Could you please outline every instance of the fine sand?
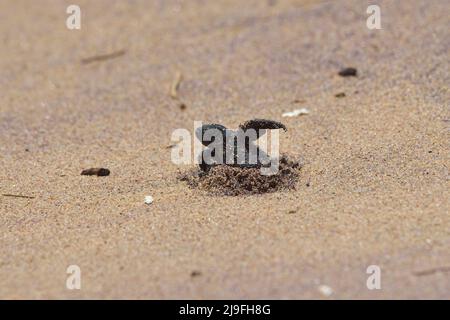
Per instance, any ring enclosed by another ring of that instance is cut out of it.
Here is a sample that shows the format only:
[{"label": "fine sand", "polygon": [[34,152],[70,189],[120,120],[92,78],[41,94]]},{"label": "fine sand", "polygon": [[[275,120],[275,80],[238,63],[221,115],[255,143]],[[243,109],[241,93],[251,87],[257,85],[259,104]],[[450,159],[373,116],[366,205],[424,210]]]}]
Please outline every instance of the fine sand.
[{"label": "fine sand", "polygon": [[[76,1],[0,0],[0,298],[72,298],[204,298],[316,298],[321,299],[450,298],[450,117],[449,94],[450,2],[438,0],[375,1],[381,6],[382,30],[369,30],[366,26],[368,0],[304,1],[171,1],[77,1],[82,11],[81,31],[66,29],[66,7]],[[216,196],[191,187],[177,178],[179,174],[194,169],[194,165],[177,166],[171,162],[171,133],[178,128],[193,130],[194,120],[219,123],[231,128],[254,117],[282,121],[289,131],[280,133],[280,151],[303,161],[296,188],[245,196]],[[67,268],[70,264],[81,267],[81,290],[66,289]],[[368,290],[366,268],[372,264],[381,267],[381,290]],[[105,166],[112,173],[105,177],[79,175],[82,169]],[[310,114],[283,119],[282,113],[306,107]],[[343,67],[356,67],[358,77],[342,77],[337,74]],[[150,206],[143,201],[148,194],[155,200]],[[24,195],[32,198],[11,197],[2,194]],[[175,78],[181,82],[169,90]],[[344,91],[345,97],[334,96]]]}]

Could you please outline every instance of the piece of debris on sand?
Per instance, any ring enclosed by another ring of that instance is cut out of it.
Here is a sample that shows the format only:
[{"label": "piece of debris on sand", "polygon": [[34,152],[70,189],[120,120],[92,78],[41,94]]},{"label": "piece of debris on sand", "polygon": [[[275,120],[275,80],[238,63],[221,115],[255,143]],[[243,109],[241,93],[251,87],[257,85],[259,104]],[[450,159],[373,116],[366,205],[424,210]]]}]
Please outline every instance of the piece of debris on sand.
[{"label": "piece of debris on sand", "polygon": [[340,92],[336,94],[335,95],[336,98],[341,98],[346,97],[346,94],[344,92]]},{"label": "piece of debris on sand", "polygon": [[148,195],[146,195],[144,200],[145,204],[149,205],[153,203],[154,200],[152,196]]},{"label": "piece of debris on sand", "polygon": [[288,112],[286,112],[282,114],[282,117],[296,117],[301,115],[305,115],[309,114],[309,110],[305,108],[300,108],[302,109],[298,109]]},{"label": "piece of debris on sand", "polygon": [[109,176],[110,172],[110,170],[105,168],[89,168],[91,169],[86,169],[81,172],[81,175],[98,176]]},{"label": "piece of debris on sand", "polygon": [[121,56],[125,54],[127,52],[124,50],[120,50],[115,52],[107,54],[94,56],[87,58],[85,58],[81,60],[82,64],[90,64],[90,63],[102,61],[116,58]]},{"label": "piece of debris on sand", "polygon": [[450,266],[443,266],[441,267],[437,267],[429,269],[418,271],[413,272],[414,275],[419,276],[426,276],[431,275],[437,273],[446,273],[450,272]]},{"label": "piece of debris on sand", "polygon": [[320,285],[318,288],[319,291],[323,296],[328,297],[332,295],[333,293],[333,289],[330,287],[326,285]]},{"label": "piece of debris on sand", "polygon": [[2,194],[2,196],[6,197],[21,198],[28,199],[32,199],[36,198],[34,196],[30,196],[17,194]]},{"label": "piece of debris on sand", "polygon": [[349,68],[345,68],[341,70],[340,70],[338,74],[343,77],[356,76],[357,76],[357,69],[352,67],[347,67]]},{"label": "piece of debris on sand", "polygon": [[171,98],[176,99],[178,99],[178,89],[183,78],[182,73],[179,71],[177,71],[175,75],[174,79],[171,85],[169,93]]},{"label": "piece of debris on sand", "polygon": [[195,270],[191,272],[190,276],[193,277],[197,277],[202,275],[203,274],[199,271]]},{"label": "piece of debris on sand", "polygon": [[214,166],[206,173],[199,170],[195,170],[185,173],[181,173],[178,177],[179,180],[187,182],[188,186],[194,189],[199,189],[205,191],[209,194],[223,196],[235,196],[267,193],[274,192],[285,189],[294,189],[298,180],[302,166],[300,162],[291,160],[286,156],[281,156],[279,163],[279,170],[277,174],[271,175],[262,175],[259,168],[240,167],[236,166],[220,165]]},{"label": "piece of debris on sand", "polygon": [[171,149],[177,146],[177,144],[170,144],[166,146],[165,145],[165,149]]}]

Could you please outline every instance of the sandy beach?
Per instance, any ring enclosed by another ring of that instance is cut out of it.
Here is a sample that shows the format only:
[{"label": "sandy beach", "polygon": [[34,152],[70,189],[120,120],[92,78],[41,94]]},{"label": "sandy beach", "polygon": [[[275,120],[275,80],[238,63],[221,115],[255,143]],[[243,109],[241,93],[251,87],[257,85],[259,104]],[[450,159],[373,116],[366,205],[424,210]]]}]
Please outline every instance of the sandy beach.
[{"label": "sandy beach", "polygon": [[[449,102],[450,2],[438,0],[375,1],[381,8],[381,30],[368,30],[366,8],[374,1],[356,0],[143,1],[76,0],[81,9],[81,30],[68,30],[66,9],[73,1],[47,0],[0,0],[0,299],[446,299],[450,299],[450,106]],[[178,179],[179,174],[196,168],[196,164],[180,166],[171,162],[171,133],[180,127],[193,131],[195,121],[223,124],[231,129],[254,117],[282,121],[288,130],[280,134],[280,151],[303,162],[295,188],[254,195],[232,196],[211,195]],[[67,267],[76,264],[81,269],[81,290],[67,289]],[[381,289],[368,290],[366,269],[373,264],[381,268]],[[109,168],[110,176],[80,176],[82,170],[94,167]],[[282,117],[283,113],[305,107],[310,113],[296,117]],[[357,77],[341,77],[338,72],[348,66],[358,70]],[[175,97],[170,93],[178,73]],[[154,198],[150,205],[143,202],[148,194]]]}]

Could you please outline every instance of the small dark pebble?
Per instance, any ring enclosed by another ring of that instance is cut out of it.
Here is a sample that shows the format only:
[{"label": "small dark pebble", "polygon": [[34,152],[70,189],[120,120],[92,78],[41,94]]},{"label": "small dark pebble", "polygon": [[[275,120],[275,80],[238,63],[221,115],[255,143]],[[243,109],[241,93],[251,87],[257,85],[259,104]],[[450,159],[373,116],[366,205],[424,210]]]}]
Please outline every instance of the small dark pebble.
[{"label": "small dark pebble", "polygon": [[340,73],[337,73],[341,76],[345,77],[352,76],[357,76],[357,70],[356,68],[348,67],[350,68],[345,68],[338,72]]},{"label": "small dark pebble", "polygon": [[81,175],[88,175],[105,176],[109,176],[110,172],[110,170],[105,168],[89,168],[91,169],[86,169],[81,172]]},{"label": "small dark pebble", "polygon": [[191,277],[197,277],[201,275],[201,272],[199,271],[192,271],[191,273]]},{"label": "small dark pebble", "polygon": [[343,92],[342,92],[335,94],[335,97],[338,98],[342,98],[346,96],[347,95]]},{"label": "small dark pebble", "polygon": [[187,108],[186,104],[182,103],[179,105],[180,110],[185,110]]}]

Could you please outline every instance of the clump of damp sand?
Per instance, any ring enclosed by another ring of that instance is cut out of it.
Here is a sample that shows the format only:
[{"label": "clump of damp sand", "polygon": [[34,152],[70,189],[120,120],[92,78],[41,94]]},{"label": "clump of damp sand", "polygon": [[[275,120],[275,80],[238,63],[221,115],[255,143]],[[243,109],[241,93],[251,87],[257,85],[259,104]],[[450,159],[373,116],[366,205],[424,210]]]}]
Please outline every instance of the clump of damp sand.
[{"label": "clump of damp sand", "polygon": [[254,168],[236,167],[224,165],[219,165],[212,168],[206,173],[198,169],[180,174],[178,178],[182,181],[187,182],[188,186],[194,189],[202,190],[212,195],[234,196],[269,193],[284,190],[294,189],[299,178],[300,171],[302,166],[301,162],[292,160],[285,156],[281,156],[279,164],[279,170],[277,174],[273,175],[262,175],[260,168]]}]

